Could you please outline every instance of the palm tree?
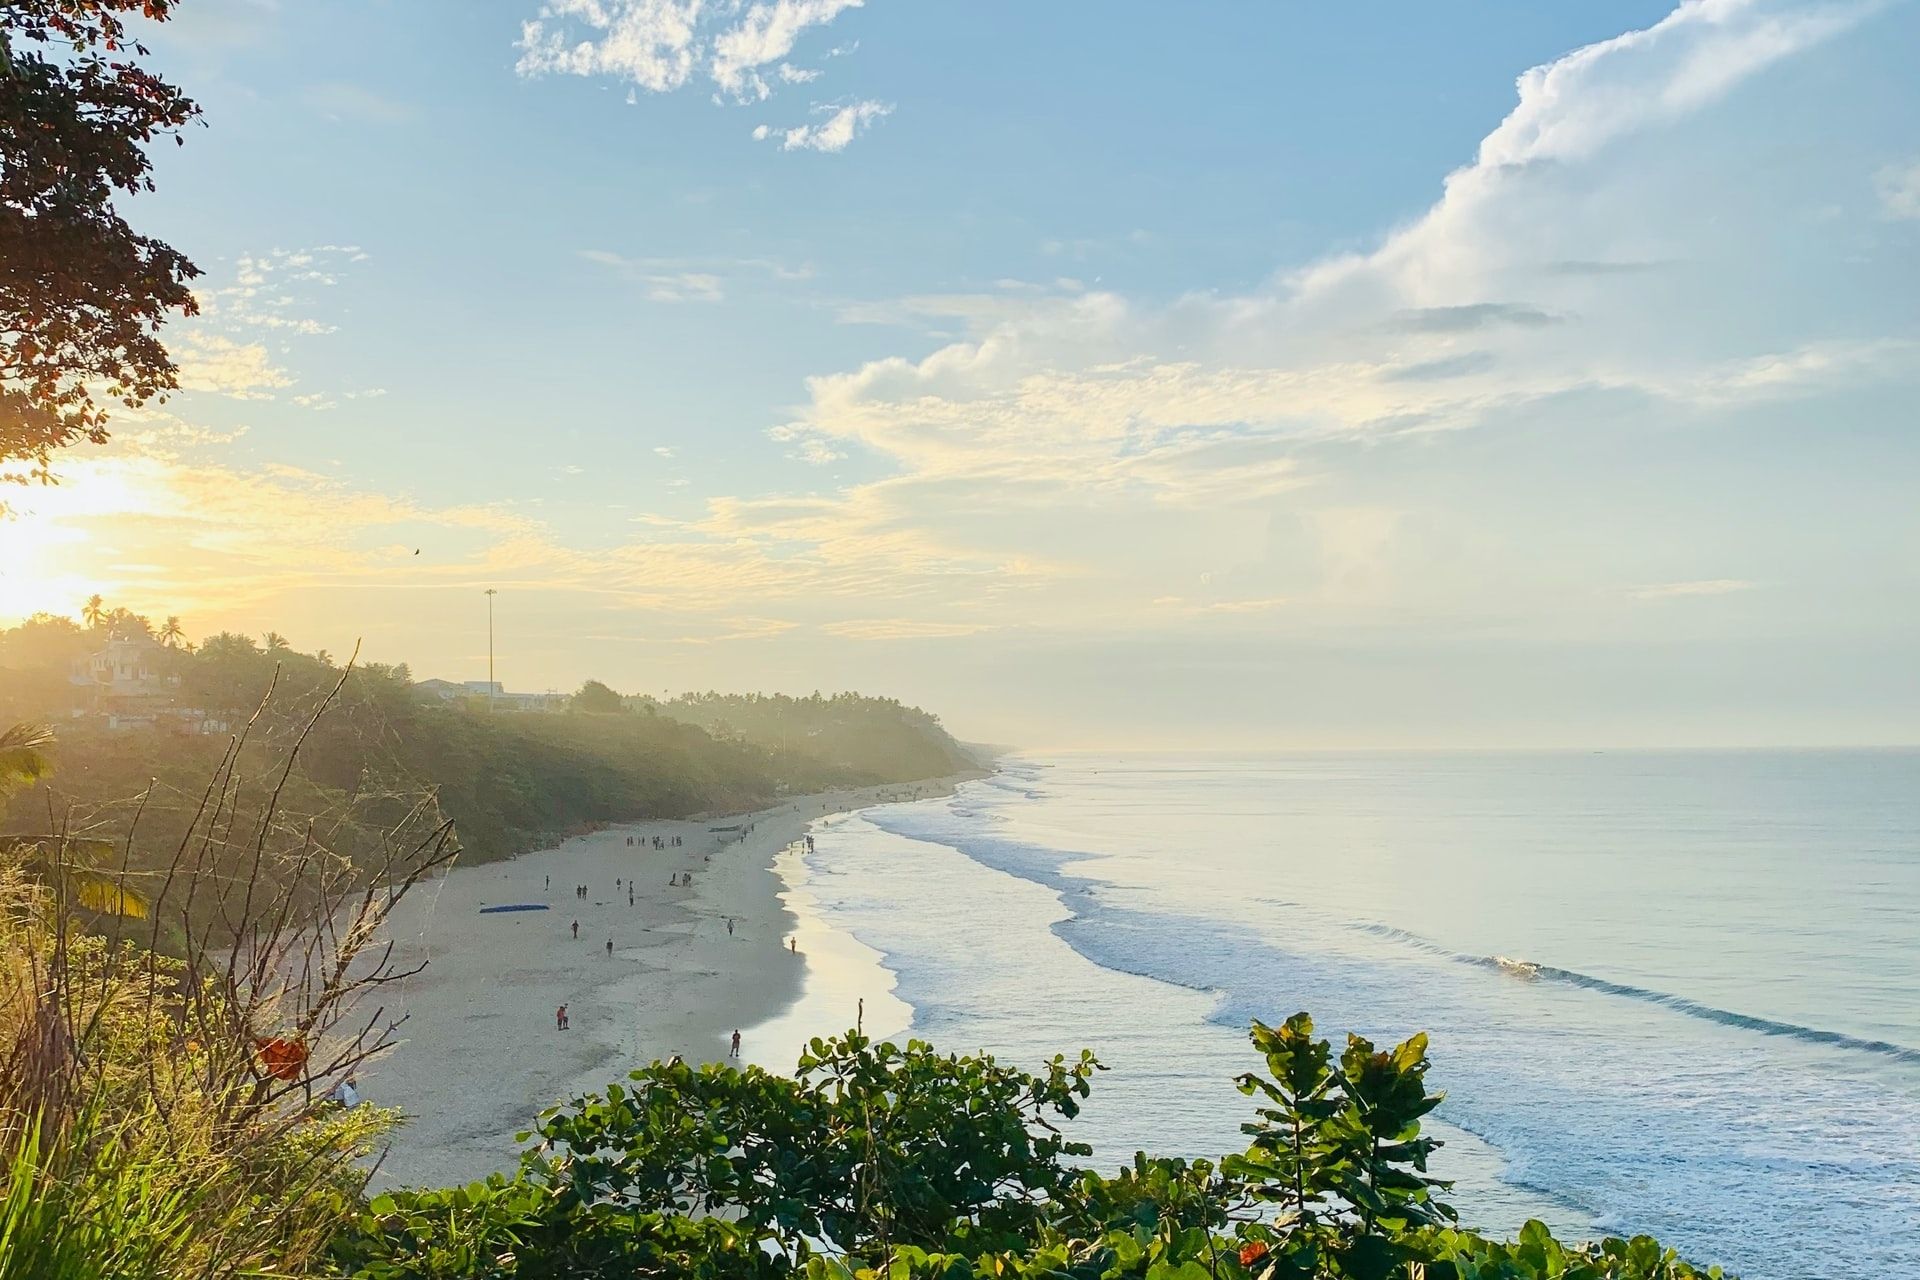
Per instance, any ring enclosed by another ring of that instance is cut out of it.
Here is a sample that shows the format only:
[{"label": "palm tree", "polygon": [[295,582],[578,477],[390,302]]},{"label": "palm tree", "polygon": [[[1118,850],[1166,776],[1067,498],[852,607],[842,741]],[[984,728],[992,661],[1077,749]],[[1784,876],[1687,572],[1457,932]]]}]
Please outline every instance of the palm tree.
[{"label": "palm tree", "polygon": [[277,632],[269,631],[264,634],[262,638],[267,651],[271,653],[284,652],[290,650],[290,643],[287,638]]},{"label": "palm tree", "polygon": [[158,633],[158,637],[162,644],[170,648],[177,647],[185,640],[185,634],[177,615],[168,615]]},{"label": "palm tree", "polygon": [[[50,886],[82,908],[100,914],[115,914],[132,918],[147,918],[151,909],[146,897],[121,885],[117,879],[88,865],[92,857],[111,857],[115,844],[108,840],[5,836],[0,834],[0,854],[17,858],[35,879]],[[45,750],[54,740],[53,730],[45,724],[22,723],[0,732],[0,812],[14,791],[37,782],[52,772],[52,763]],[[75,853],[89,861],[74,861]]]},{"label": "palm tree", "polygon": [[82,618],[88,627],[97,628],[102,624],[107,615],[102,595],[94,594],[89,597],[83,605]]}]

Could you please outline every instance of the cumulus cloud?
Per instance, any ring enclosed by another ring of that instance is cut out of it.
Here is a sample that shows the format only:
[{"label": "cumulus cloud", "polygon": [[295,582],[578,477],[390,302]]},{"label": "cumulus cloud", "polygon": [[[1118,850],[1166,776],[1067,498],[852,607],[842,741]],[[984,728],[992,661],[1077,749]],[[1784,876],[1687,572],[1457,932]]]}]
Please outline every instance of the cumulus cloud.
[{"label": "cumulus cloud", "polygon": [[524,77],[547,74],[604,75],[627,79],[652,92],[667,92],[683,87],[694,73],[705,45],[702,33],[702,0],[548,0],[537,17],[523,24],[517,68]]},{"label": "cumulus cloud", "polygon": [[[1741,126],[1718,107],[1734,90],[1868,15],[1864,6],[1760,0],[1691,0],[1651,27],[1596,44],[1520,76],[1516,105],[1426,211],[1370,249],[1313,262],[1241,295],[1198,293],[1155,304],[1097,290],[1008,289],[842,304],[840,319],[854,323],[957,322],[968,334],[925,355],[889,357],[810,379],[804,410],[770,434],[800,458],[857,451],[895,471],[893,480],[853,488],[809,514],[802,542],[896,506],[954,553],[995,544],[990,519],[1034,530],[1074,523],[1106,540],[1039,563],[1054,598],[1098,617],[1078,587],[1116,575],[1146,598],[1180,603],[1170,614],[1296,617],[1430,595],[1443,572],[1400,573],[1418,538],[1393,512],[1326,511],[1303,522],[1295,553],[1316,568],[1193,605],[1153,560],[1163,511],[1222,527],[1257,543],[1276,501],[1306,506],[1363,448],[1445,432],[1601,417],[1600,407],[1683,429],[1740,411],[1912,377],[1915,343],[1902,335],[1833,333],[1845,321],[1790,306],[1764,306],[1745,325],[1726,325],[1724,312],[1778,243],[1784,211],[1773,200],[1714,199],[1747,175],[1735,153],[1716,144]],[[1671,584],[1673,596],[1744,589],[1744,585]]]},{"label": "cumulus cloud", "polygon": [[[748,5],[709,3],[705,0],[545,0],[534,18],[522,23],[517,69],[522,76],[564,75],[609,77],[651,93],[671,93],[701,78],[711,85],[716,101],[763,102],[773,96],[777,86],[811,83],[822,75],[818,69],[797,66],[787,60],[808,31],[828,26],[848,10],[862,7],[864,0],[766,0]],[[825,124],[778,130],[788,149],[840,151],[875,117],[874,104],[860,104],[849,112],[836,112]],[[754,130],[756,139],[777,132],[771,125]]]},{"label": "cumulus cloud", "polygon": [[1299,447],[1318,441],[1461,429],[1565,396],[1620,395],[1692,410],[1798,394],[1841,377],[1895,372],[1903,343],[1792,333],[1748,339],[1746,350],[1713,350],[1721,282],[1697,280],[1680,300],[1661,295],[1662,264],[1724,253],[1744,234],[1760,247],[1772,239],[1765,206],[1728,212],[1716,224],[1658,218],[1662,200],[1697,201],[1700,156],[1670,174],[1644,162],[1630,143],[1686,124],[1773,63],[1819,44],[1868,12],[1858,5],[1751,0],[1689,0],[1653,26],[1585,47],[1519,77],[1517,103],[1425,213],[1369,251],[1324,259],[1241,296],[1194,295],[1157,307],[1105,292],[1027,298],[1015,291],[846,307],[842,318],[864,322],[935,310],[967,321],[974,333],[919,359],[891,358],[811,381],[808,411],[788,427],[792,435],[856,442],[919,474],[1037,474],[1188,502],[1212,501],[1238,477],[1249,500],[1292,485]]},{"label": "cumulus cloud", "polygon": [[753,5],[733,24],[719,31],[713,38],[710,75],[721,91],[737,98],[765,99],[771,91],[761,74],[762,69],[782,63],[807,28],[827,25],[847,9],[860,7],[864,0],[778,0]]}]

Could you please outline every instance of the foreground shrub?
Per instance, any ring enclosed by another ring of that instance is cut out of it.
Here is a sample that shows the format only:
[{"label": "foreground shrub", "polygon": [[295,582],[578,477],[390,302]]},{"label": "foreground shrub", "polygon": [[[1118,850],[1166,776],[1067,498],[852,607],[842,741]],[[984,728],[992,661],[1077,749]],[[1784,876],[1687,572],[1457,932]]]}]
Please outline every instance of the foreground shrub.
[{"label": "foreground shrub", "polygon": [[743,1280],[804,1274],[808,1280],[1554,1280],[1690,1280],[1722,1273],[1693,1267],[1647,1237],[1566,1245],[1535,1221],[1507,1243],[1459,1227],[1426,1163],[1439,1144],[1421,1133],[1421,1120],[1441,1099],[1427,1090],[1424,1035],[1383,1051],[1354,1036],[1338,1056],[1302,1013],[1276,1028],[1254,1023],[1251,1036],[1268,1069],[1241,1077],[1242,1090],[1261,1099],[1247,1150],[1211,1163],[1139,1156],[1111,1177],[1069,1163],[1090,1153],[1054,1126],[1076,1114],[1100,1065],[1087,1054],[1026,1074],[984,1056],[940,1055],[924,1043],[877,1044],[858,1033],[810,1045],[791,1080],[758,1070],[658,1062],[610,1088],[543,1115],[515,1174],[466,1187],[378,1196],[332,1251],[339,1272],[364,1280],[515,1280],[649,1276]]}]

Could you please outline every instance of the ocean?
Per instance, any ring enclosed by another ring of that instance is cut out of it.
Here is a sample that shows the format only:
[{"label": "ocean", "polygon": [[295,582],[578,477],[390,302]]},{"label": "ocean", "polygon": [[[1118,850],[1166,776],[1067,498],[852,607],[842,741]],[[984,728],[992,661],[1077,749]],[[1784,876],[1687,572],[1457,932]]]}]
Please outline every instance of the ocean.
[{"label": "ocean", "polygon": [[849,1026],[861,1000],[867,1029],[1030,1063],[1087,1046],[1109,1067],[1073,1131],[1110,1167],[1136,1151],[1210,1157],[1242,1148],[1251,1105],[1231,1079],[1257,1065],[1244,1029],[1306,1009],[1336,1043],[1350,1031],[1383,1043],[1430,1032],[1433,1083],[1447,1093],[1433,1125],[1463,1223],[1503,1233],[1539,1216],[1564,1236],[1645,1233],[1751,1279],[1920,1275],[1920,751],[1798,752],[1320,754],[1258,757],[1016,757],[949,797],[837,816],[815,827],[815,851],[782,860],[810,979],[798,1005],[751,1037],[759,1060],[788,1067],[800,1038]]}]

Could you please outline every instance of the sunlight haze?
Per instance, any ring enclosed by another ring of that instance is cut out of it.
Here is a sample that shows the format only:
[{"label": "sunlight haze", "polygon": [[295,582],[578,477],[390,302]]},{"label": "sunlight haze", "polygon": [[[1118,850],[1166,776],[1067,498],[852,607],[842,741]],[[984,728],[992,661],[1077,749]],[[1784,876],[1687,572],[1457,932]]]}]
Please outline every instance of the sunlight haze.
[{"label": "sunlight haze", "polygon": [[1919,700],[1920,89],[1915,5],[1711,0],[1595,6],[941,4],[820,0],[757,24],[721,7],[635,6],[194,0],[149,43],[205,108],[207,126],[157,154],[158,193],[133,200],[140,224],[199,263],[202,316],[168,327],[183,389],[162,406],[116,414],[111,445],[68,451],[58,487],[9,489],[0,626],[41,610],[74,615],[85,597],[184,621],[191,635],[266,631],[455,681],[486,677],[486,588],[496,588],[497,677],[512,690],[863,689],[935,709],[962,739],[1068,747],[1872,744],[1911,741]]}]

